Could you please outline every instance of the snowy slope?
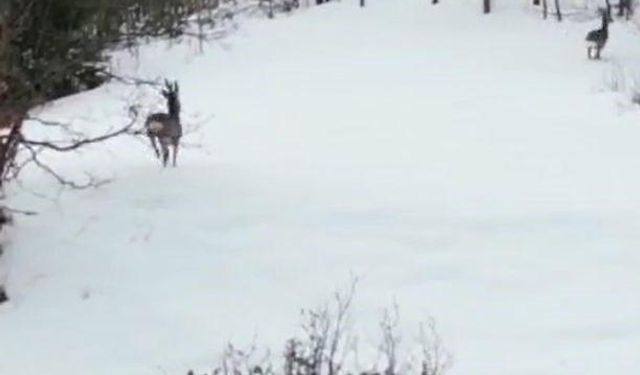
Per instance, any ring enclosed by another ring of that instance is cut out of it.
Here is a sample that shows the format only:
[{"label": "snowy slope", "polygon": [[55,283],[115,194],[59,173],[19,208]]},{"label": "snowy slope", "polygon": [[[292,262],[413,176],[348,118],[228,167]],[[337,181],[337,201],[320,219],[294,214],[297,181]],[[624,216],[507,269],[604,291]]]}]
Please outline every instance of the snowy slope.
[{"label": "snowy slope", "polygon": [[[556,374],[640,374],[640,252],[640,146],[640,125],[637,111],[617,104],[620,96],[603,91],[603,81],[613,61],[631,65],[640,61],[635,32],[615,23],[605,62],[586,61],[583,34],[596,24],[542,22],[522,2],[482,18],[475,3],[449,1],[432,8],[423,0],[371,0],[364,11],[353,1],[341,1],[273,21],[246,21],[232,37],[207,46],[201,55],[196,45],[151,45],[140,50],[139,63],[124,55],[118,57],[121,72],[152,77],[168,75],[179,80],[188,124],[205,123],[185,137],[179,169],[161,170],[145,143],[125,138],[80,156],[50,156],[49,161],[66,173],[81,176],[87,169],[115,181],[97,190],[56,194],[56,182],[35,172],[25,177],[24,186],[13,193],[13,206],[41,211],[37,217],[21,218],[11,234],[9,250],[3,260],[12,302],[0,310],[0,375],[71,374],[112,375],[183,374],[190,367],[210,364],[227,340],[248,344],[254,336],[277,351],[293,331],[301,307],[316,305],[355,273],[361,277],[355,311],[365,342],[373,341],[380,310],[396,300],[407,328],[431,314],[456,361],[451,374],[469,375]],[[116,83],[56,103],[42,115],[74,120],[77,127],[95,131],[125,124],[124,102],[141,94]],[[154,93],[138,98],[151,106],[158,104]],[[42,199],[28,191],[45,192],[54,200]]]}]

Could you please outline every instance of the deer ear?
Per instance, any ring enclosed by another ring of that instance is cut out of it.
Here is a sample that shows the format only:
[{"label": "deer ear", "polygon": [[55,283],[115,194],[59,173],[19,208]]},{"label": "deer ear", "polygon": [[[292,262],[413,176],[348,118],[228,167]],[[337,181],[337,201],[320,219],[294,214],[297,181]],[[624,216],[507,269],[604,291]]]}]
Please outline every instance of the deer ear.
[{"label": "deer ear", "polygon": [[177,81],[174,81],[174,92],[177,94],[179,91],[179,86]]}]

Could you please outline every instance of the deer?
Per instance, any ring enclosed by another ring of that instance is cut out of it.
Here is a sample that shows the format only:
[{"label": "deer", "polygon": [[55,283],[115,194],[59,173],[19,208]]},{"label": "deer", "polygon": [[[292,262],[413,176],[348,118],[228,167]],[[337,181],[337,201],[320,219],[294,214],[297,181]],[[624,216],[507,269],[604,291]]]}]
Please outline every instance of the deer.
[{"label": "deer", "polygon": [[[602,18],[602,23],[600,28],[591,31],[587,34],[586,39],[588,45],[587,47],[588,59],[600,59],[600,55],[601,51],[607,43],[608,37],[609,16],[606,11],[600,10]],[[595,49],[595,56],[593,56],[593,52]]]},{"label": "deer", "polygon": [[633,0],[619,0],[618,5],[618,17],[625,17],[626,21],[630,19],[633,13]]},{"label": "deer", "polygon": [[[175,168],[180,141],[182,134],[182,128],[180,118],[180,114],[179,87],[177,81],[171,82],[165,79],[165,86],[161,93],[166,100],[167,104],[167,113],[154,113],[148,116],[145,122],[145,129],[157,158],[161,159],[163,167],[167,166],[171,146],[173,149],[172,163]],[[159,142],[160,150],[158,147]]]}]

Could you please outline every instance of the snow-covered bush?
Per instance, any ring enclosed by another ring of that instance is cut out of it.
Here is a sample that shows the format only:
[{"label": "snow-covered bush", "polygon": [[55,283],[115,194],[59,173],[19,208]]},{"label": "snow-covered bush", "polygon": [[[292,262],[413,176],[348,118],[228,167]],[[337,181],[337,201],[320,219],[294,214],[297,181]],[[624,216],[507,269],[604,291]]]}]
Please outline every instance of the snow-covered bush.
[{"label": "snow-covered bush", "polygon": [[614,62],[611,64],[611,68],[605,71],[603,78],[603,88],[608,91],[619,92],[623,92],[627,89],[628,83],[628,73],[623,66]]},{"label": "snow-covered bush", "polygon": [[633,104],[640,105],[640,71],[637,70],[628,66],[624,66],[617,62],[613,62],[608,70],[604,72],[603,81],[603,86],[604,90],[617,93],[626,98]]}]

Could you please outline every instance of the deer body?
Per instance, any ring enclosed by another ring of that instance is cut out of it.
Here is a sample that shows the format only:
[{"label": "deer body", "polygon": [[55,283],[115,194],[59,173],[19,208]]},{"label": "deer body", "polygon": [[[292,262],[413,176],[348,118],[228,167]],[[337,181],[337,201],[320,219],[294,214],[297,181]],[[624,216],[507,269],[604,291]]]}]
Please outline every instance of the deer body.
[{"label": "deer body", "polygon": [[[166,81],[166,88],[161,92],[167,101],[168,113],[156,113],[152,114],[146,119],[145,126],[146,131],[151,143],[157,157],[161,158],[163,166],[167,166],[171,147],[173,150],[172,164],[175,168],[179,145],[182,134],[182,128],[180,120],[180,104],[178,96],[178,86],[176,81],[172,84]],[[159,143],[160,149],[158,148]]]},{"label": "deer body", "polygon": [[[601,28],[594,30],[590,31],[586,36],[586,40],[588,44],[587,49],[589,59],[600,59],[600,55],[601,51],[607,43],[608,37],[608,27],[609,21],[608,16],[606,12],[602,12],[602,24]],[[592,54],[595,49],[595,56]]]}]

